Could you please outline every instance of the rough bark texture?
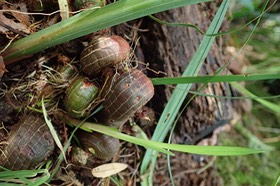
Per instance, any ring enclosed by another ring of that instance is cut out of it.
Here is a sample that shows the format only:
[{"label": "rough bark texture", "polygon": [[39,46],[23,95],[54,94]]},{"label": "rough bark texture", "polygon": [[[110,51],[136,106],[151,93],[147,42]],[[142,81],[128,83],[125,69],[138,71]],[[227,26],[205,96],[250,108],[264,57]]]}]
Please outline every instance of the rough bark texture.
[{"label": "rough bark texture", "polygon": [[[200,44],[203,36],[193,29],[184,27],[172,27],[158,24],[148,18],[143,20],[142,29],[148,29],[150,32],[142,32],[141,37],[141,46],[146,62],[150,64],[150,68],[156,71],[161,71],[165,72],[167,77],[176,77],[181,75],[189,63]],[[199,141],[208,136],[218,127],[229,123],[232,119],[236,117],[234,106],[230,97],[232,93],[230,86],[226,83],[216,83],[214,84],[209,84],[200,92],[203,94],[222,96],[222,98],[217,98],[206,96],[196,96],[186,108],[183,112],[177,124],[172,140],[173,143],[192,144],[197,144]],[[177,152],[175,157],[171,159],[172,170],[176,185],[219,185],[221,182],[216,175],[213,166],[200,173],[200,169],[213,159],[194,155],[188,155]],[[217,7],[216,3],[189,6],[168,11],[157,14],[156,17],[162,20],[173,23],[190,23],[195,24],[204,31],[206,31],[216,11]],[[224,38],[217,37],[200,71],[199,75],[213,75],[227,62],[223,52]],[[153,100],[153,107],[157,113],[161,113],[166,102],[162,101],[165,94],[165,99],[168,100],[173,90],[172,86],[166,87],[160,86],[155,89],[156,94]],[[163,156],[159,158],[154,183],[161,186],[163,183],[170,184],[167,168],[166,157]],[[191,89],[196,92],[202,85],[195,84]],[[208,143],[213,143],[210,145],[214,145],[218,142],[212,138]],[[229,70],[225,69],[220,74],[228,74]],[[158,76],[154,73],[150,72],[149,76]],[[226,21],[223,26],[226,26]],[[192,95],[187,98],[190,99]]]},{"label": "rough bark texture", "polygon": [[[143,35],[143,42],[141,46],[145,55],[146,60],[155,71],[160,70],[165,72],[167,77],[175,77],[180,76],[187,66],[200,44],[203,36],[193,29],[191,28],[162,26],[152,21],[148,26],[149,30],[148,35]],[[213,84],[209,84],[203,89],[201,93],[211,95],[224,96],[224,98],[215,98],[203,96],[196,96],[183,114],[179,123],[183,123],[186,131],[179,130],[190,135],[186,140],[192,140],[194,135],[200,131],[210,126],[216,122],[223,120],[230,120],[232,117],[232,103],[229,97],[231,94],[231,89],[227,83],[217,83]],[[196,24],[205,31],[211,22],[212,15],[214,12],[205,5],[203,6],[190,6],[161,13],[156,15],[160,19],[170,22],[180,22]],[[200,71],[199,75],[214,75],[226,62],[223,56],[222,46],[223,46],[222,38],[218,38],[214,43]],[[173,89],[169,87],[164,89],[167,100],[170,96]],[[203,85],[194,85],[192,90],[196,91]],[[230,72],[226,69],[219,74],[227,74]],[[162,99],[162,95],[158,94],[158,99]]]}]

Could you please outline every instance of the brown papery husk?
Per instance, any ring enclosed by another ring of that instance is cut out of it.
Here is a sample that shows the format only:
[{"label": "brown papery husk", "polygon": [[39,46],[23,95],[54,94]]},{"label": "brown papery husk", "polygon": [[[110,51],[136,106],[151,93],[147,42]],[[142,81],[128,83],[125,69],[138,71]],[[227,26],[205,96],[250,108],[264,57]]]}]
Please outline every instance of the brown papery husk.
[{"label": "brown papery husk", "polygon": [[114,74],[108,82],[108,84],[103,92],[104,101],[103,104],[104,107],[99,115],[99,120],[103,123],[115,127],[119,127],[127,121],[134,115],[136,111],[143,107],[154,95],[154,88],[152,83],[150,79],[141,71],[137,69],[131,69],[127,71],[120,74]]},{"label": "brown papery husk", "polygon": [[100,36],[93,39],[89,44],[83,51],[81,55],[80,64],[81,64],[81,68],[84,74],[89,77],[95,77],[99,75],[102,71],[102,70],[108,66],[112,66],[117,64],[127,59],[128,59],[130,52],[130,47],[127,41],[121,37],[113,35],[114,36]]}]

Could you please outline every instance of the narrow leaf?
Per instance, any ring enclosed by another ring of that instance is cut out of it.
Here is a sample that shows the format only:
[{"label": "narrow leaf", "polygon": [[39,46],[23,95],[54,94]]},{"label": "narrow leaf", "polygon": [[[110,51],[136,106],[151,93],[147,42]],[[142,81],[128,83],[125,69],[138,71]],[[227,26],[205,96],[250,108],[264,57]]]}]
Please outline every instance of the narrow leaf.
[{"label": "narrow leaf", "polygon": [[45,121],[46,122],[48,126],[56,144],[63,154],[65,160],[67,163],[66,157],[64,152],[63,147],[60,141],[56,131],[53,126],[49,118],[48,119],[48,115],[44,104],[44,100],[42,97],[42,109]]},{"label": "narrow leaf", "polygon": [[15,42],[10,45],[2,54],[4,58],[5,64],[9,64],[17,60],[24,58],[48,48],[68,41],[91,33],[103,29],[120,24],[121,23],[132,20],[155,13],[182,6],[211,1],[212,0],[120,0],[101,8],[85,11],[51,26]]},{"label": "narrow leaf", "polygon": [[99,166],[92,169],[92,174],[94,177],[101,178],[105,178],[113,175],[118,173],[122,171],[128,167],[128,165],[123,163],[107,163],[109,164],[104,164]]},{"label": "narrow leaf", "polygon": [[[162,152],[170,155],[172,153],[169,151],[165,150],[165,149],[196,154],[223,156],[226,155],[241,155],[259,153],[263,152],[263,150],[249,149],[251,148],[235,147],[213,146],[195,146],[191,145],[171,144],[165,143],[152,141],[150,140],[142,139],[124,134],[118,131],[107,126],[102,125],[88,122],[83,122],[81,128],[87,131],[91,130],[126,141],[132,143],[139,145],[140,145],[146,148],[150,148],[154,150],[158,150],[159,148],[160,152]],[[77,126],[81,124],[81,121],[68,117],[66,115],[62,118],[67,124],[73,126]]]},{"label": "narrow leaf", "polygon": [[270,102],[261,98],[259,98],[248,90],[236,82],[233,82],[230,84],[240,92],[246,96],[255,97],[254,100],[258,102],[276,114],[280,116],[280,105]]},{"label": "narrow leaf", "polygon": [[220,146],[201,146],[189,145],[173,144],[161,143],[160,146],[165,148],[168,149],[183,152],[196,154],[205,155],[224,156],[235,156],[251,154],[262,153],[265,151],[261,150],[255,149],[240,147]]},{"label": "narrow leaf", "polygon": [[272,186],[277,186],[278,184],[279,182],[280,184],[280,172],[279,172],[276,178],[272,184]]},{"label": "narrow leaf", "polygon": [[226,82],[245,81],[252,81],[265,80],[276,79],[280,79],[280,74],[260,74],[256,75],[252,74],[253,75],[226,75],[202,76],[182,77],[177,77],[173,78],[169,77],[165,78],[153,78],[151,79],[154,85],[161,85],[180,84],[198,83],[202,83],[209,82],[207,83]]},{"label": "narrow leaf", "polygon": [[39,170],[22,170],[14,171],[8,170],[1,172],[0,173],[0,179],[4,179],[4,178],[6,179],[20,177],[25,177],[27,178],[34,177],[39,174],[47,172],[46,171],[45,169],[41,169]]},{"label": "narrow leaf", "polygon": [[[147,143],[150,141],[138,138],[124,134],[113,128],[106,126],[98,124],[94,124],[89,122],[82,122],[76,119],[71,118],[64,114],[63,119],[68,125],[73,126],[81,126],[80,128],[88,132],[93,131],[99,132],[107,135],[110,136],[126,141],[142,146],[147,147],[145,148],[150,148],[155,150],[166,154],[172,155],[174,154],[154,144],[150,143]],[[79,124],[83,123],[82,124],[82,125]]]}]

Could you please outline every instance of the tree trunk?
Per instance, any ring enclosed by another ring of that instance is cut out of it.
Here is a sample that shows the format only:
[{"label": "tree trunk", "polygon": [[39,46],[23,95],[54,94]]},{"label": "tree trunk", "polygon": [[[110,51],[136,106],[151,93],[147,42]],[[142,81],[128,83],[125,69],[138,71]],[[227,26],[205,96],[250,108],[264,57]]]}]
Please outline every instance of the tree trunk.
[{"label": "tree trunk", "polygon": [[[159,24],[149,18],[144,18],[140,27],[148,32],[139,32],[140,38],[140,45],[138,45],[142,51],[139,52],[139,48],[136,48],[136,53],[140,58],[146,62],[153,71],[148,71],[149,77],[177,77],[181,75],[188,65],[198,48],[202,40],[203,35],[194,29],[189,27],[174,27]],[[204,96],[196,96],[187,107],[183,111],[178,122],[172,138],[173,143],[187,144],[208,143],[204,145],[217,145],[216,135],[205,142],[200,140],[210,136],[215,129],[229,123],[239,115],[235,112],[234,104],[230,98],[233,93],[232,89],[228,83],[210,83],[199,93],[218,96],[219,98]],[[211,166],[203,172],[202,169],[205,165],[213,160],[213,157],[206,157],[181,153],[176,153],[175,157],[171,158],[171,166],[176,185],[222,185],[221,180],[216,176],[214,166]],[[194,5],[163,12],[155,15],[158,18],[164,21],[172,23],[190,23],[196,25],[205,32],[216,12],[217,8],[217,3],[208,3],[206,4]],[[217,37],[198,75],[213,75],[229,61],[224,51],[224,37]],[[172,94],[173,86],[156,86],[155,95],[152,101],[151,105],[155,112],[158,119],[166,103]],[[171,184],[167,169],[167,161],[165,156],[159,156],[153,183],[156,185]],[[191,91],[197,91],[202,85],[194,84]],[[229,70],[226,68],[218,74],[230,74]],[[226,27],[229,22],[225,21],[222,29]],[[192,97],[190,93],[186,101]],[[153,133],[147,129],[148,134]],[[163,72],[158,74],[154,72]]]}]

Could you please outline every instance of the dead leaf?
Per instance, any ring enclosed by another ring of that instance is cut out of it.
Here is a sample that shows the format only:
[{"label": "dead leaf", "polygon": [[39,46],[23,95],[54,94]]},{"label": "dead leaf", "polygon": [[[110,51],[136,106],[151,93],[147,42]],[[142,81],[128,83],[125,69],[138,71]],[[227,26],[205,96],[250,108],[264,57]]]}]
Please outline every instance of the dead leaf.
[{"label": "dead leaf", "polygon": [[[4,4],[3,6],[3,10],[8,10],[4,12],[0,12],[0,32],[5,33],[6,33],[10,30],[14,31],[22,32],[26,34],[30,34],[30,32],[29,25],[31,24],[29,21],[29,16],[27,15],[14,12],[13,11],[24,11],[23,12],[27,11],[26,6],[23,4],[15,4],[10,7]],[[18,10],[15,8],[17,7],[21,7],[22,9]],[[8,11],[10,10],[14,10],[12,11]]]},{"label": "dead leaf", "polygon": [[14,3],[12,6],[13,10],[17,10],[21,12],[22,12],[24,13],[12,12],[12,13],[15,18],[23,24],[27,26],[30,26],[31,25],[30,20],[30,18],[28,14],[24,14],[28,12],[27,7],[28,6],[24,3]]},{"label": "dead leaf", "polygon": [[7,73],[6,67],[5,69],[5,64],[2,56],[0,56],[0,78],[2,78],[2,76],[3,76],[6,71]]},{"label": "dead leaf", "polygon": [[122,171],[128,167],[127,164],[121,163],[107,163],[109,164],[104,164],[92,169],[92,174],[94,177],[101,178],[105,178],[113,175],[118,173]]}]

